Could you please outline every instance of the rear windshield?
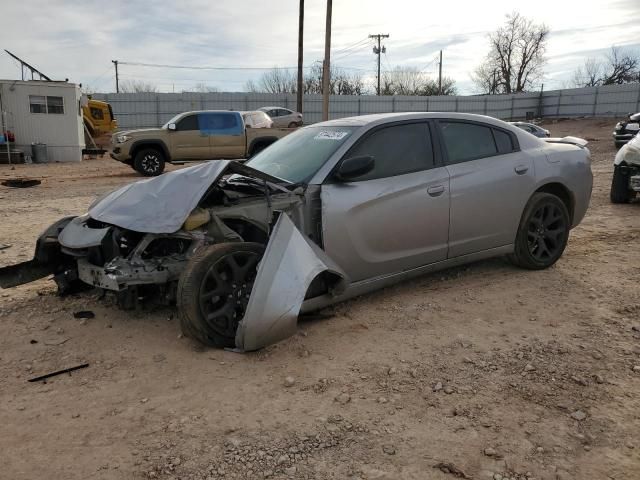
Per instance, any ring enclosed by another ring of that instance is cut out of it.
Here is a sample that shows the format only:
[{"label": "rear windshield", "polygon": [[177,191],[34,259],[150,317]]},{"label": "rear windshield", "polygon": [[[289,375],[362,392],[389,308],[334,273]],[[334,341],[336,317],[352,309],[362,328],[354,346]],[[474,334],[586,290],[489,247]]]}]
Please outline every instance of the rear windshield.
[{"label": "rear windshield", "polygon": [[296,131],[286,136],[274,143],[247,162],[248,166],[268,174],[288,181],[292,183],[307,183],[331,156],[351,135],[357,127],[333,127],[311,126]]}]

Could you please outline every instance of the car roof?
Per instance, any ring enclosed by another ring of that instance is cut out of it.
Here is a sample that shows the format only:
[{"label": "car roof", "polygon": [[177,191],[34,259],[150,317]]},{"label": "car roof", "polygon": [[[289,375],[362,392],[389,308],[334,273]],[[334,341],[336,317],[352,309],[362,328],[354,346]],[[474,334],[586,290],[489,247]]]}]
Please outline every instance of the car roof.
[{"label": "car roof", "polygon": [[237,113],[242,114],[243,112],[231,110],[197,110],[193,111],[189,111],[183,112],[179,115],[195,114],[202,113]]},{"label": "car roof", "polygon": [[453,119],[478,121],[504,127],[506,122],[495,118],[483,115],[465,113],[447,112],[400,112],[396,113],[390,113],[372,114],[336,119],[314,124],[314,126],[370,126],[376,124],[382,124],[391,121],[396,121],[420,119]]},{"label": "car roof", "polygon": [[278,106],[264,106],[266,107],[261,107],[257,110],[277,109],[281,109],[290,110],[289,108]]}]

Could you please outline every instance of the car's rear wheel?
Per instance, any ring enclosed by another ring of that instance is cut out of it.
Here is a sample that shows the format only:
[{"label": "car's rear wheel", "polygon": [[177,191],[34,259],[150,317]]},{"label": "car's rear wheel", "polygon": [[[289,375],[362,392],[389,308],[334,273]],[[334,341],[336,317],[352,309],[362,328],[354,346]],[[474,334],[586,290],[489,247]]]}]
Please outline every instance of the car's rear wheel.
[{"label": "car's rear wheel", "polygon": [[133,168],[144,176],[155,176],[159,175],[164,171],[165,165],[165,158],[162,152],[153,148],[144,148],[136,153],[133,164]]},{"label": "car's rear wheel", "polygon": [[294,122],[290,122],[292,123],[289,123],[288,128],[294,128],[298,127],[298,123]]},{"label": "car's rear wheel", "polygon": [[529,269],[542,269],[550,267],[560,258],[567,244],[570,227],[570,217],[566,206],[561,199],[554,195],[546,193],[535,193],[528,202],[523,213],[516,237],[514,252],[510,258],[518,266]]},{"label": "car's rear wheel", "polygon": [[610,199],[612,203],[629,203],[635,196],[635,192],[629,189],[629,177],[626,173],[620,166],[616,165],[614,169],[610,193]]},{"label": "car's rear wheel", "polygon": [[257,271],[258,264],[264,252],[264,246],[257,243],[242,242],[218,244],[207,247],[196,253],[188,263],[179,280],[177,292],[177,303],[182,330],[184,334],[206,345],[222,348],[235,346],[235,337],[239,322],[244,316]]}]

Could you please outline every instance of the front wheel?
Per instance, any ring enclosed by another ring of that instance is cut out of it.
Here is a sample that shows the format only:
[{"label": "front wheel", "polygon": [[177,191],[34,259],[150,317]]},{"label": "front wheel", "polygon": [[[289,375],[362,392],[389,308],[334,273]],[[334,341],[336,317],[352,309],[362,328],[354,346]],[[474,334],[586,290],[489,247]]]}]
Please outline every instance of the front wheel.
[{"label": "front wheel", "polygon": [[635,192],[629,189],[629,176],[623,172],[620,166],[616,165],[614,169],[610,193],[610,198],[611,202],[616,204],[623,203],[629,203],[635,196]]},{"label": "front wheel", "polygon": [[514,252],[510,257],[513,263],[520,267],[530,269],[545,269],[554,264],[561,256],[567,244],[570,227],[570,217],[566,206],[559,198],[554,195],[546,193],[535,193],[526,205],[518,230],[516,237]]},{"label": "front wheel", "polygon": [[133,164],[133,168],[144,176],[157,176],[164,172],[165,164],[165,158],[163,153],[153,148],[144,148],[135,155]]},{"label": "front wheel", "polygon": [[177,290],[177,304],[182,331],[186,335],[206,345],[221,348],[235,348],[235,337],[238,326],[245,313],[250,295],[257,272],[257,268],[264,252],[264,246],[256,243],[243,242],[217,244],[202,249],[192,257],[180,277]]}]

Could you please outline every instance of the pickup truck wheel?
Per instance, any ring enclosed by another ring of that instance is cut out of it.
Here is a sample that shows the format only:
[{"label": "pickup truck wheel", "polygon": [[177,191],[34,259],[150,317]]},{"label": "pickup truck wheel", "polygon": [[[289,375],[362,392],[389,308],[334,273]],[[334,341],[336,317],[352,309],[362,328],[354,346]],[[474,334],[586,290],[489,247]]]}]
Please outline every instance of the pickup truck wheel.
[{"label": "pickup truck wheel", "polygon": [[133,168],[144,176],[155,176],[159,175],[164,171],[165,165],[165,161],[164,154],[159,150],[152,148],[144,148],[136,153],[133,164]]},{"label": "pickup truck wheel", "polygon": [[546,193],[535,193],[528,202],[523,213],[516,237],[514,252],[510,258],[515,265],[523,268],[535,270],[549,268],[560,258],[567,244],[570,227],[570,218],[566,205],[557,196]]},{"label": "pickup truck wheel", "polygon": [[610,198],[611,202],[616,204],[623,203],[629,203],[635,196],[635,192],[629,189],[629,178],[617,164],[614,169],[610,193]]},{"label": "pickup truck wheel", "polygon": [[257,268],[264,252],[264,246],[257,243],[241,242],[243,243],[226,243],[213,245],[199,251],[191,258],[180,277],[177,290],[177,304],[182,331],[186,335],[206,345],[221,348],[235,348],[235,335],[240,321],[244,316],[254,281],[257,273]]}]

